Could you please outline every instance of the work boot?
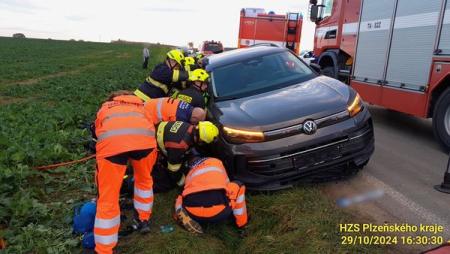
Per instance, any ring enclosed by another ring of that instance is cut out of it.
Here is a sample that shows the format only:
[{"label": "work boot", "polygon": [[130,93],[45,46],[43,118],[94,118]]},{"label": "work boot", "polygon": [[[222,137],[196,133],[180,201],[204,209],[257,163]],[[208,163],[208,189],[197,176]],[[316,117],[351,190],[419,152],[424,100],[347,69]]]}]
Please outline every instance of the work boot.
[{"label": "work boot", "polygon": [[149,233],[150,231],[150,226],[151,224],[149,220],[142,221],[137,218],[134,218],[131,226],[133,230],[138,231],[143,234]]},{"label": "work boot", "polygon": [[191,218],[188,214],[183,208],[180,208],[176,210],[174,217],[176,216],[176,221],[180,224],[188,231],[195,234],[203,234],[203,230],[200,224]]}]

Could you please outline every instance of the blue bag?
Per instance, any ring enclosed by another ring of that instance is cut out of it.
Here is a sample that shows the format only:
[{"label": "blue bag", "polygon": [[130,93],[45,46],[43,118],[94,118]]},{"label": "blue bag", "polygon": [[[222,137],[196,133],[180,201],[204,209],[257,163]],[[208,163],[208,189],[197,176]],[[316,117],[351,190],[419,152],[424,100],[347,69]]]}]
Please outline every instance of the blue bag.
[{"label": "blue bag", "polygon": [[95,248],[95,244],[94,233],[92,232],[86,232],[88,233],[84,233],[82,237],[82,247],[86,249],[93,249]]},{"label": "blue bag", "polygon": [[73,232],[77,234],[83,234],[88,232],[92,232],[94,227],[96,210],[96,204],[94,201],[90,201],[83,204],[80,209],[80,207],[75,208],[75,213],[73,221]]}]

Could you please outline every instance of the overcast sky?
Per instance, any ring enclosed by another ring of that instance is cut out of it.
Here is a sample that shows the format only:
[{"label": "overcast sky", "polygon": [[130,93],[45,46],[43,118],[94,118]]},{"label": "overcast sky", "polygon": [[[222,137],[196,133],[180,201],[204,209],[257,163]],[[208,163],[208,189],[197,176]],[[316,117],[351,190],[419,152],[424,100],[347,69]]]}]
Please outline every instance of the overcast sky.
[{"label": "overcast sky", "polygon": [[308,0],[240,0],[211,0],[207,1],[193,0],[132,0],[124,1],[102,0],[0,0],[0,36],[10,36],[18,32],[24,33],[27,37],[61,39],[66,40],[71,39],[108,42],[112,40],[122,39],[133,41],[158,42],[176,45],[185,45],[189,41],[193,41],[196,47],[202,40],[221,40],[225,46],[236,47],[238,39],[239,19],[240,9],[246,7],[263,8],[267,11],[271,10],[283,14],[289,11],[303,13],[304,22],[301,45],[302,49],[313,49],[314,24],[307,20]]}]

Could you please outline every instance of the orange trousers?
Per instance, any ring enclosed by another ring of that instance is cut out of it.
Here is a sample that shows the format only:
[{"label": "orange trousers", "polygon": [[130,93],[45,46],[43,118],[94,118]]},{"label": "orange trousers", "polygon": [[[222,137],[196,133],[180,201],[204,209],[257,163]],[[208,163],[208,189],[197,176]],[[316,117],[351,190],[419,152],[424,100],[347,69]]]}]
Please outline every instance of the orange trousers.
[{"label": "orange trousers", "polygon": [[[94,229],[94,236],[96,245],[95,250],[98,253],[112,253],[113,249],[116,245],[118,240],[118,235],[120,224],[120,208],[119,204],[120,190],[126,170],[127,165],[117,164],[103,158],[97,158],[97,170],[96,177],[98,192],[97,208]],[[149,220],[152,212],[153,200],[153,181],[151,175],[151,171],[156,160],[157,156],[157,150],[153,149],[147,156],[139,160],[129,159],[134,170],[134,176],[135,180],[134,187],[134,206],[139,215],[141,221]]]}]

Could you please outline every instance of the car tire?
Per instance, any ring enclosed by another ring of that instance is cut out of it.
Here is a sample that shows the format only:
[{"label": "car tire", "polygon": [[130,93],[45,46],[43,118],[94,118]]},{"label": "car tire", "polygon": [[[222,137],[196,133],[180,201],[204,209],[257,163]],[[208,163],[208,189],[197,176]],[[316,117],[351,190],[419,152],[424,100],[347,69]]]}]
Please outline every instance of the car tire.
[{"label": "car tire", "polygon": [[328,66],[322,69],[322,74],[329,77],[336,79],[337,77],[336,73],[335,72],[335,68],[332,66]]},{"label": "car tire", "polygon": [[433,130],[435,136],[439,142],[447,152],[450,151],[450,86],[441,94],[435,106],[434,110],[432,124],[433,122]]}]

